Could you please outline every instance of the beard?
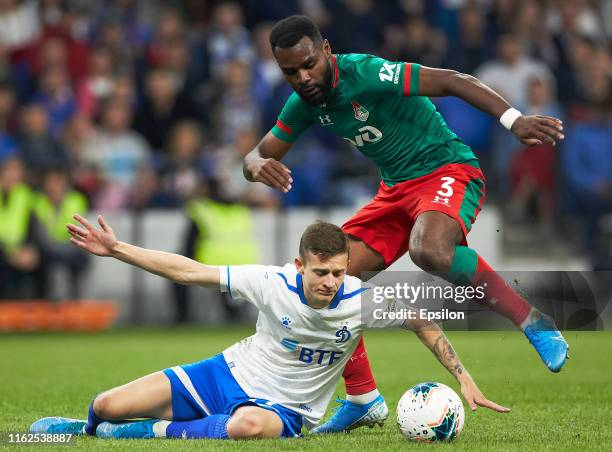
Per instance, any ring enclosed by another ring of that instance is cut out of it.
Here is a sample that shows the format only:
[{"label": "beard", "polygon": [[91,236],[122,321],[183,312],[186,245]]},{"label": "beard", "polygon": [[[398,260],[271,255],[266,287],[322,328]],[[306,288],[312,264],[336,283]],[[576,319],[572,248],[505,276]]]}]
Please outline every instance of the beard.
[{"label": "beard", "polygon": [[321,83],[311,83],[308,85],[300,88],[296,90],[299,96],[306,102],[311,105],[319,105],[325,103],[331,91],[332,85],[332,78],[333,70],[331,61],[327,61],[326,69]]}]

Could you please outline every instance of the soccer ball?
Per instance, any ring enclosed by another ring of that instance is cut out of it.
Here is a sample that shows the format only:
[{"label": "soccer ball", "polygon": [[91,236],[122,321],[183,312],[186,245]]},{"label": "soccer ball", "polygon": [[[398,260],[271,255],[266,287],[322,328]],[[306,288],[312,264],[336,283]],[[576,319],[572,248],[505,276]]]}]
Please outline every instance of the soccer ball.
[{"label": "soccer ball", "polygon": [[449,441],[457,438],[463,428],[465,417],[463,405],[459,396],[450,388],[444,384],[433,382],[426,382],[415,385],[403,394],[397,406],[397,422],[400,430],[407,439],[431,442],[436,441]]}]

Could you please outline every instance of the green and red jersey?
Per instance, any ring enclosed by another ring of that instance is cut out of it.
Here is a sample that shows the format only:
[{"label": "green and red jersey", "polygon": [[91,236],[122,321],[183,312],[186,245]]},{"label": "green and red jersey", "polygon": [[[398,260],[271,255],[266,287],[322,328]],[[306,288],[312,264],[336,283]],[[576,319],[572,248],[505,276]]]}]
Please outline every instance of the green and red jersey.
[{"label": "green and red jersey", "polygon": [[429,99],[419,95],[419,79],[420,65],[416,64],[389,61],[375,56],[362,54],[332,55],[333,63],[332,88],[326,103],[316,106],[308,104],[295,92],[289,97],[272,131],[275,137],[287,142],[294,142],[309,125],[317,124],[348,140],[379,167],[382,180],[389,186],[426,175],[448,163],[466,163],[478,168],[478,161],[471,149],[452,132]]}]

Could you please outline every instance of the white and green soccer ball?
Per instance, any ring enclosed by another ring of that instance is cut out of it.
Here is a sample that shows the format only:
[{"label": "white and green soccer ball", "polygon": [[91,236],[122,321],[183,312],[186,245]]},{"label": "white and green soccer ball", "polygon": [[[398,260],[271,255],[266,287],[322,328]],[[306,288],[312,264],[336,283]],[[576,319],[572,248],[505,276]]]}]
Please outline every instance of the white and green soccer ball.
[{"label": "white and green soccer ball", "polygon": [[462,401],[455,391],[443,384],[434,382],[424,382],[414,386],[404,393],[398,403],[397,410],[397,422],[400,430],[407,439],[431,442],[436,441],[449,441],[457,438],[464,427],[465,415]]}]

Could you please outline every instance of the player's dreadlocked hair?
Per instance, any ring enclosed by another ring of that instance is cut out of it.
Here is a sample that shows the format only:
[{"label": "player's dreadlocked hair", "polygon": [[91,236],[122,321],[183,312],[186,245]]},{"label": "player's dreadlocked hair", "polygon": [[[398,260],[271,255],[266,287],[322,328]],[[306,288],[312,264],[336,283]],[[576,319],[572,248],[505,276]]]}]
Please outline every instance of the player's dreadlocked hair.
[{"label": "player's dreadlocked hair", "polygon": [[339,227],[333,224],[321,221],[317,221],[306,228],[300,240],[299,251],[300,256],[303,262],[306,262],[306,253],[309,252],[316,255],[322,260],[326,260],[339,254],[349,253],[349,245],[347,237]]},{"label": "player's dreadlocked hair", "polygon": [[277,22],[272,29],[269,38],[273,53],[277,47],[282,48],[288,48],[292,47],[298,43],[302,37],[307,36],[316,44],[320,43],[323,39],[317,25],[309,17],[301,15],[293,15]]}]

